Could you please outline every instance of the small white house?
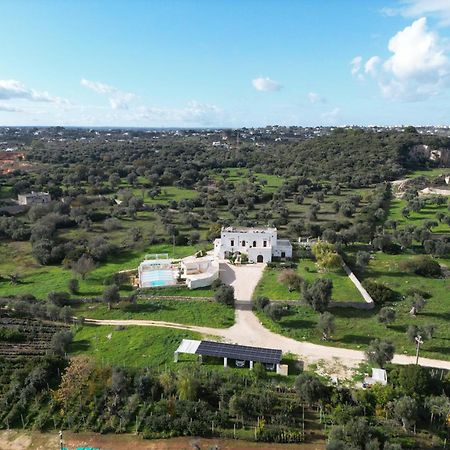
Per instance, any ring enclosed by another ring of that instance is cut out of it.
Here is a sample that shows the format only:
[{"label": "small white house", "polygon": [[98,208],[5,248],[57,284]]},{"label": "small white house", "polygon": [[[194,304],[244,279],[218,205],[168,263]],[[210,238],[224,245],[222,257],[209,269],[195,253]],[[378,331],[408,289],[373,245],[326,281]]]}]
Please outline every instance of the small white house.
[{"label": "small white house", "polygon": [[288,258],[292,258],[292,246],[289,240],[277,239],[277,228],[254,228],[232,227],[223,227],[221,231],[221,237],[214,242],[214,255],[219,259],[226,259],[234,255],[238,255],[247,254],[249,262],[259,263],[263,263],[271,262],[273,257]]},{"label": "small white house", "polygon": [[18,204],[21,205],[26,205],[43,204],[48,203],[51,201],[51,197],[49,193],[47,192],[36,192],[32,191],[31,193],[23,194],[19,194],[18,197]]}]

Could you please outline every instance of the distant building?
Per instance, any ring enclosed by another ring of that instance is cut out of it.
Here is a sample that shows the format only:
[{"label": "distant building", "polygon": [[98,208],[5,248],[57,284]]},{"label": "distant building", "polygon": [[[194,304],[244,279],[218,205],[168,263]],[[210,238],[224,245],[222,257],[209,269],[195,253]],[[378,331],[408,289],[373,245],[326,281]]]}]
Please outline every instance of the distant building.
[{"label": "distant building", "polygon": [[214,255],[220,259],[226,259],[232,256],[245,254],[248,258],[249,262],[259,263],[264,262],[271,262],[273,257],[288,258],[292,258],[292,246],[289,240],[278,239],[276,228],[252,228],[224,227],[221,231],[221,238],[214,241]]},{"label": "distant building", "polygon": [[48,203],[51,201],[51,197],[49,193],[47,192],[36,192],[32,191],[31,193],[23,194],[19,194],[18,197],[18,204],[21,205],[25,205],[27,206],[37,204],[43,204]]}]

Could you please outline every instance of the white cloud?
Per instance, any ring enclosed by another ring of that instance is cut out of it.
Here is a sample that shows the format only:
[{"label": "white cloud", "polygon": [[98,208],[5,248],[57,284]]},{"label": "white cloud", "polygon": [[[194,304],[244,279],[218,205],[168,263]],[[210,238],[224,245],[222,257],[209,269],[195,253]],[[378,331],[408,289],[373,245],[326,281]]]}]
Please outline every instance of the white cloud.
[{"label": "white cloud", "polygon": [[309,102],[312,104],[326,103],[327,101],[326,99],[319,94],[314,92],[310,92],[307,94]]},{"label": "white cloud", "polygon": [[387,79],[381,79],[380,84],[384,95],[409,100],[418,100],[439,93],[448,82],[450,62],[440,38],[438,34],[428,30],[426,17],[415,21],[390,39],[388,49],[392,52],[392,56],[385,61],[383,66]]},{"label": "white cloud", "polygon": [[355,56],[350,63],[351,67],[351,74],[354,76],[358,75],[361,69],[362,61],[362,57],[360,56]]},{"label": "white cloud", "polygon": [[67,101],[62,99],[58,97],[51,96],[48,92],[44,91],[37,91],[33,89],[28,88],[22,83],[16,80],[0,80],[0,100],[9,100],[18,99],[31,101],[36,102],[61,103],[66,103]]},{"label": "white cloud", "polygon": [[259,77],[252,80],[252,84],[255,89],[259,91],[278,91],[282,88],[281,84],[273,80],[268,77]]},{"label": "white cloud", "polygon": [[121,109],[128,109],[130,105],[137,97],[136,95],[132,93],[124,92],[115,87],[102,82],[95,81],[89,80],[82,78],[80,82],[81,85],[99,94],[107,96],[110,104],[111,108],[116,110]]},{"label": "white cloud", "polygon": [[376,76],[377,72],[377,67],[381,60],[378,56],[373,56],[367,60],[364,66],[364,72],[369,75],[374,76]]},{"label": "white cloud", "polygon": [[404,0],[402,3],[402,7],[396,10],[388,10],[392,13],[398,12],[407,17],[418,17],[429,16],[437,18],[441,25],[447,26],[450,25],[450,0]]},{"label": "white cloud", "polygon": [[435,79],[440,77],[448,72],[448,59],[439,43],[439,36],[435,33],[427,30],[427,21],[424,17],[417,20],[391,38],[388,47],[393,54],[384,64],[386,70],[390,71],[397,77],[401,79],[416,78],[425,78],[425,80]]},{"label": "white cloud", "polygon": [[0,112],[21,112],[23,111],[19,108],[13,107],[15,106],[10,106],[6,104],[1,104],[0,102]]},{"label": "white cloud", "polygon": [[[373,56],[364,63],[364,73],[372,76],[377,82],[383,96],[387,98],[409,101],[415,101],[422,100],[439,93],[450,83],[450,61],[444,43],[437,33],[428,29],[426,17],[422,17],[395,34],[389,41],[388,46],[391,56],[383,62],[378,56]],[[355,70],[351,73],[362,79],[362,60],[358,59],[354,64]]]}]

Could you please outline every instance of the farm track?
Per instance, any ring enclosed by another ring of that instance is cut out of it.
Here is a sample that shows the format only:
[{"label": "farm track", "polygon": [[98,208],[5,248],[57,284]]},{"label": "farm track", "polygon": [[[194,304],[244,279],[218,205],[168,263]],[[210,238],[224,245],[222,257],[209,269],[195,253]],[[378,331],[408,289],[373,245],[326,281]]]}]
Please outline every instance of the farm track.
[{"label": "farm track", "polygon": [[[352,372],[358,365],[366,359],[363,351],[342,348],[297,341],[270,331],[264,327],[252,311],[250,297],[262,274],[265,265],[257,265],[249,267],[241,267],[226,265],[221,263],[221,278],[225,283],[233,286],[235,290],[236,304],[236,311],[235,324],[227,329],[221,329],[183,325],[176,323],[145,320],[102,320],[86,319],[86,323],[98,325],[152,326],[171,328],[193,331],[206,336],[213,336],[231,343],[281,349],[285,353],[290,353],[294,354],[307,365],[312,364],[325,365],[324,373],[344,378],[350,377]],[[424,366],[432,367],[450,370],[450,361],[439,360],[426,358],[420,358],[419,363]],[[415,357],[404,355],[394,355],[393,363],[402,365],[415,364]]]}]

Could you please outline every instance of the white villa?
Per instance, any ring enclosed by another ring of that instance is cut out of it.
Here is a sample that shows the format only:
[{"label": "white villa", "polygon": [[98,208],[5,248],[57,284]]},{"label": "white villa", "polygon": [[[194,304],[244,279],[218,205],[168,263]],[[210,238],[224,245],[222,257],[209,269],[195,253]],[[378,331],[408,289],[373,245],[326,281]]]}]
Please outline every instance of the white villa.
[{"label": "white villa", "polygon": [[292,245],[288,239],[277,239],[277,228],[246,228],[224,227],[221,232],[221,238],[214,241],[214,250],[206,253],[199,252],[198,254],[180,259],[171,259],[168,254],[157,254],[147,255],[138,268],[138,275],[135,283],[141,288],[150,288],[171,286],[183,283],[190,289],[194,289],[209,286],[219,278],[219,265],[220,261],[234,256],[238,257],[236,263],[241,255],[247,255],[249,263],[262,263],[271,262],[273,258],[292,258]]},{"label": "white villa", "polygon": [[292,258],[292,246],[289,240],[285,239],[278,239],[276,228],[254,228],[232,227],[223,227],[221,231],[221,238],[214,240],[214,255],[220,260],[226,259],[233,255],[247,254],[249,262],[258,263],[265,262],[271,262],[273,257],[288,258]]}]

